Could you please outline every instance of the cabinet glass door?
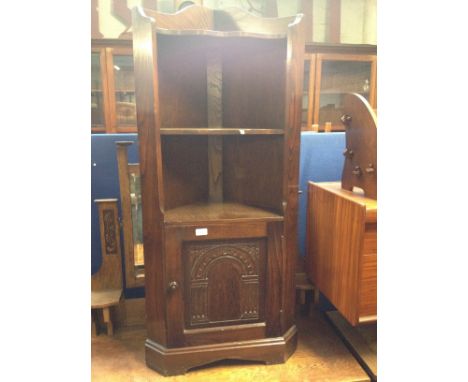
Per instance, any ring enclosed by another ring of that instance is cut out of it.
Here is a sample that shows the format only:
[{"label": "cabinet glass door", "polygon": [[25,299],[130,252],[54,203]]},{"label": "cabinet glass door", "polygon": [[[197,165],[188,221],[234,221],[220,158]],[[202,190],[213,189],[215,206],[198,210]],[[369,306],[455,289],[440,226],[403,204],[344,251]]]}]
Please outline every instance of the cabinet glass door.
[{"label": "cabinet glass door", "polygon": [[362,56],[351,59],[345,56],[337,58],[318,55],[317,70],[318,76],[317,80],[316,95],[314,113],[314,123],[318,123],[321,130],[325,130],[327,124],[331,125],[332,131],[343,131],[344,127],[340,120],[343,113],[342,108],[342,103],[344,94],[349,93],[358,93],[368,100],[371,106],[374,107],[375,87],[375,57],[371,56]]},{"label": "cabinet glass door", "polygon": [[304,63],[304,78],[303,87],[302,110],[302,116],[301,118],[302,128],[305,129],[307,128],[307,122],[309,106],[309,91],[308,86],[309,88],[310,74],[310,60],[305,60]]},{"label": "cabinet glass door", "polygon": [[114,86],[115,98],[115,121],[117,130],[129,131],[125,128],[136,128],[136,115],[135,92],[134,80],[133,61],[132,55],[127,55],[113,54],[113,61]]},{"label": "cabinet glass door", "polygon": [[105,127],[104,110],[104,101],[102,81],[101,70],[101,52],[92,52],[91,57],[91,121],[93,130],[99,130],[101,127],[103,131]]}]

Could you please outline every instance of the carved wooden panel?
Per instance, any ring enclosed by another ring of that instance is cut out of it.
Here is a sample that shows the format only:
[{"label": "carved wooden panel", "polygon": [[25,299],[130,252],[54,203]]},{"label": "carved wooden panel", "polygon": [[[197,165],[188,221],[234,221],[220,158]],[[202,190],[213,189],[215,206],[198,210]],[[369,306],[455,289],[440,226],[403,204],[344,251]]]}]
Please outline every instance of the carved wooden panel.
[{"label": "carved wooden panel", "polygon": [[118,253],[117,243],[116,238],[116,217],[113,209],[104,209],[102,213],[103,218],[104,234],[105,254],[109,255]]},{"label": "carved wooden panel", "polygon": [[223,325],[241,323],[247,321],[257,321],[263,318],[263,297],[265,265],[265,244],[263,239],[250,239],[252,240],[192,242],[186,243],[183,250],[185,273],[186,312],[185,317],[187,327],[195,327],[212,325]]},{"label": "carved wooden panel", "polygon": [[97,206],[98,210],[101,250],[101,264],[97,272],[92,275],[91,282],[92,291],[99,291],[113,289],[122,289],[122,270],[120,246],[120,229],[118,221],[118,216],[117,199],[96,199],[95,202]]}]

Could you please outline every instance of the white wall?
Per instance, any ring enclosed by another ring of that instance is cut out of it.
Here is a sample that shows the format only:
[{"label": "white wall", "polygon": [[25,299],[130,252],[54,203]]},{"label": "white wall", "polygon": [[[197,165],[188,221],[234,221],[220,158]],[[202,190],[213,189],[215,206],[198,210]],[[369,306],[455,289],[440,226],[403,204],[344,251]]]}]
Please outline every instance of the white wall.
[{"label": "white wall", "polygon": [[[341,43],[358,43],[377,44],[377,30],[376,26],[377,10],[376,0],[341,0]],[[117,38],[121,33],[125,31],[125,25],[112,15],[111,10],[111,0],[98,0],[100,32],[104,35],[104,38]],[[326,38],[327,0],[313,0],[313,40],[316,42],[326,42]],[[282,17],[297,14],[300,10],[300,4],[301,0],[278,0],[278,16]],[[234,6],[248,9],[248,4],[246,0],[203,0],[204,5],[211,8],[221,8]],[[164,12],[175,12],[173,0],[157,0],[158,4],[158,9]],[[264,6],[264,0],[250,0],[254,7],[261,10]],[[142,0],[127,0],[127,4],[130,8],[142,4]]]},{"label": "white wall", "polygon": [[377,43],[376,18],[376,0],[341,0],[341,34],[340,38],[342,43],[356,43],[375,44]]}]

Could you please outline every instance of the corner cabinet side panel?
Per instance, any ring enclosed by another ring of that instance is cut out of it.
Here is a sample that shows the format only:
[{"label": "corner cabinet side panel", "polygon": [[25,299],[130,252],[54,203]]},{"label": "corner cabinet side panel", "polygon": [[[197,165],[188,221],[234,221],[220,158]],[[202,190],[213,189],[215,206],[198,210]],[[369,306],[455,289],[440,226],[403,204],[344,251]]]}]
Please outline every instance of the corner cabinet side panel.
[{"label": "corner cabinet side panel", "polygon": [[303,87],[304,55],[304,23],[299,23],[289,27],[287,38],[286,67],[285,118],[285,137],[283,161],[284,161],[283,192],[284,224],[283,266],[282,311],[282,318],[281,322],[283,332],[287,331],[294,323],[294,314],[295,304],[294,300],[295,290],[295,265],[298,254],[297,231],[299,179],[299,161],[301,118]]},{"label": "corner cabinet side panel", "polygon": [[151,19],[141,16],[136,8],[133,12],[133,50],[135,81],[135,91],[137,114],[141,184],[145,275],[146,319],[148,338],[163,345],[167,345],[166,327],[165,322],[166,308],[163,267],[163,251],[162,210],[164,197],[162,183],[161,148],[159,134],[159,107],[156,48],[156,37],[153,31]]}]

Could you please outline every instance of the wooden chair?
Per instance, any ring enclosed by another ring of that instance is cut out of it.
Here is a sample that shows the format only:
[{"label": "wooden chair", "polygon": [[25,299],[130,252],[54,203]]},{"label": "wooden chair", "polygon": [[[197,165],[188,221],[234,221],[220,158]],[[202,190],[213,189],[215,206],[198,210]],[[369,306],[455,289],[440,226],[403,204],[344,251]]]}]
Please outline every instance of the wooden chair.
[{"label": "wooden chair", "polygon": [[99,271],[92,275],[91,286],[92,332],[95,337],[98,333],[99,311],[102,310],[103,320],[107,327],[107,335],[113,335],[114,330],[114,326],[112,321],[110,308],[119,304],[122,297],[122,269],[121,260],[120,237],[118,220],[117,199],[97,199],[94,201],[98,204],[101,243],[102,261]]},{"label": "wooden chair", "polygon": [[299,296],[299,303],[305,308],[302,310],[306,310],[308,315],[310,312],[310,303],[314,304],[318,304],[319,300],[319,291],[317,287],[309,281],[308,276],[304,273],[296,273],[296,279],[295,277],[296,285],[296,291]]}]

